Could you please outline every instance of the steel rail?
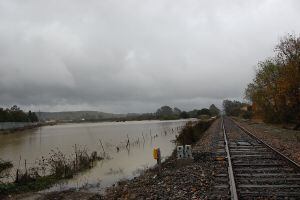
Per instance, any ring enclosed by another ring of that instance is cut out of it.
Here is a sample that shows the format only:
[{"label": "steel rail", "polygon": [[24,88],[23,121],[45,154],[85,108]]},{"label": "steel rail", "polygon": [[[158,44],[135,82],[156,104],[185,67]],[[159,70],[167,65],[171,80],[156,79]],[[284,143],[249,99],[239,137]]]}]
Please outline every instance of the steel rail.
[{"label": "steel rail", "polygon": [[284,159],[288,161],[288,163],[289,163],[293,166],[299,169],[300,169],[300,165],[283,154],[259,138],[250,132],[250,131],[243,127],[234,120],[231,118],[229,118],[235,125],[251,137],[260,142],[267,147],[273,151],[278,155]]},{"label": "steel rail", "polygon": [[229,179],[231,195],[231,199],[234,200],[238,200],[238,197],[236,187],[234,176],[233,169],[232,165],[231,160],[230,154],[229,147],[227,139],[226,132],[224,124],[224,120],[222,116],[222,128],[224,137],[226,153],[227,153],[228,167]]}]

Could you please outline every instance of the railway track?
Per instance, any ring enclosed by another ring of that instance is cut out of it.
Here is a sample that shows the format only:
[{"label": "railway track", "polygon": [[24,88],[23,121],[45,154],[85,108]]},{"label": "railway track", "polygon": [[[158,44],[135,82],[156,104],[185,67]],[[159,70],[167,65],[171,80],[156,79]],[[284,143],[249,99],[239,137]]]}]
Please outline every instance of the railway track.
[{"label": "railway track", "polygon": [[225,155],[226,165],[229,170],[216,175],[219,181],[216,184],[215,188],[221,189],[218,191],[220,195],[215,197],[223,199],[300,199],[300,166],[260,140],[229,118],[223,117],[221,128],[224,136],[224,140],[219,142],[219,155]]}]

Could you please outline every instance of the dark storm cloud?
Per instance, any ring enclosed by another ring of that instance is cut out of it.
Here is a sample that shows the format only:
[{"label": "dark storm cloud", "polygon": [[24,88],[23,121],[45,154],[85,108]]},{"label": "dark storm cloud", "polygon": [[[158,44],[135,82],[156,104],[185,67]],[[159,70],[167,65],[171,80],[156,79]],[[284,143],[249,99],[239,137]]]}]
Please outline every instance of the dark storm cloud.
[{"label": "dark storm cloud", "polygon": [[296,1],[177,1],[170,0],[148,1],[135,0],[87,1],[62,0],[58,1],[37,1],[0,0],[0,105],[5,106],[16,104],[32,109],[53,110],[70,110],[93,109],[116,112],[137,112],[152,111],[158,106],[167,104],[185,109],[204,106],[214,103],[219,104],[223,98],[242,98],[244,88],[253,77],[254,67],[258,61],[272,55],[274,46],[281,36],[289,32],[300,33],[300,24],[296,22],[300,17],[300,4]]}]

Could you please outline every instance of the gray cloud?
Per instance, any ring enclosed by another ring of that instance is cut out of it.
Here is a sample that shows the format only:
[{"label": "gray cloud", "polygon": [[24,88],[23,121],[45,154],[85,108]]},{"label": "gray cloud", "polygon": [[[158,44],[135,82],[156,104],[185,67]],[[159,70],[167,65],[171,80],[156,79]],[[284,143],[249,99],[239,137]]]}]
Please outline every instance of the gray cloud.
[{"label": "gray cloud", "polygon": [[223,98],[242,98],[244,89],[249,81],[253,78],[254,68],[258,61],[272,55],[274,46],[282,35],[291,32],[300,33],[300,24],[296,22],[300,17],[300,3],[296,1],[208,1],[186,1],[162,0],[156,1],[124,0],[100,1],[95,0],[81,1],[68,0],[56,1],[47,1],[33,0],[29,1],[7,0],[0,0],[0,105],[5,106],[17,104],[28,109],[39,110],[72,110],[93,109],[111,112],[139,112],[152,111],[158,106],[167,104],[185,109],[206,106],[212,103],[220,104]]}]

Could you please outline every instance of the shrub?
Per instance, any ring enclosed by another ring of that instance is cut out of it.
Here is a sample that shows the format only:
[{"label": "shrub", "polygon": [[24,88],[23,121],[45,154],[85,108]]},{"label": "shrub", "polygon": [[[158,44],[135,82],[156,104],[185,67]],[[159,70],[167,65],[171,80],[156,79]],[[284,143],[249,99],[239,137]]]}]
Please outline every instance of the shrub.
[{"label": "shrub", "polygon": [[205,131],[208,129],[214,120],[201,120],[196,122],[188,122],[182,130],[178,137],[177,136],[176,140],[178,143],[183,145],[188,144],[193,144],[197,142]]}]

